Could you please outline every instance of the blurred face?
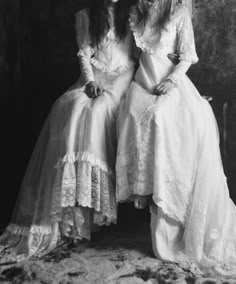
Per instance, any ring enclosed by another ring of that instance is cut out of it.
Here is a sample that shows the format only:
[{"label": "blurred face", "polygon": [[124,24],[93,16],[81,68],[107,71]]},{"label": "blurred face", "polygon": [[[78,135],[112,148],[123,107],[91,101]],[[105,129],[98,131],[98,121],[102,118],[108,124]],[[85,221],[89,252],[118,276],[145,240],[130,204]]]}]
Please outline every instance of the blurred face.
[{"label": "blurred face", "polygon": [[138,5],[146,10],[147,9],[152,7],[153,5],[154,4],[159,2],[159,0],[139,0],[138,3],[139,3]]},{"label": "blurred face", "polygon": [[150,5],[155,4],[153,3],[158,1],[154,0],[144,0],[144,2],[148,5]]},{"label": "blurred face", "polygon": [[143,10],[149,10],[150,12],[152,11],[154,12],[156,10],[160,3],[166,1],[164,0],[138,0],[138,4],[142,11]]}]

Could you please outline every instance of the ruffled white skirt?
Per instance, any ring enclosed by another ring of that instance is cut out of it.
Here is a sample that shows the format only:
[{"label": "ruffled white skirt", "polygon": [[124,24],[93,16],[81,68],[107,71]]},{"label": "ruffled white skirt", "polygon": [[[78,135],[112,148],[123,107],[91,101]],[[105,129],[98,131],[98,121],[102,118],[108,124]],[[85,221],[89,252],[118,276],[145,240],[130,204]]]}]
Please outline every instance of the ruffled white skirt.
[{"label": "ruffled white skirt", "polygon": [[10,255],[14,254],[17,259],[28,256],[45,254],[54,248],[63,236],[90,239],[90,235],[93,225],[108,225],[117,221],[117,206],[115,196],[115,166],[117,145],[116,126],[118,107],[130,84],[133,74],[133,66],[118,76],[108,76],[94,68],[94,72],[97,83],[104,90],[101,96],[95,99],[89,99],[84,91],[82,79],[61,97],[55,103],[40,135],[25,176],[15,208],[11,222],[5,232],[0,238],[0,243],[4,251],[11,249]]},{"label": "ruffled white skirt", "polygon": [[153,87],[169,75],[174,67],[167,57],[162,54],[147,54],[143,53],[140,62],[140,66],[136,74],[135,80],[131,85],[125,101],[121,104],[118,122],[119,140],[116,168],[117,180],[117,197],[118,201],[132,200],[134,195],[152,195],[154,203],[151,210],[151,229],[153,248],[156,256],[166,260],[198,263],[208,268],[231,276],[236,274],[236,208],[230,198],[226,180],[223,170],[219,147],[218,129],[212,109],[206,100],[202,98],[187,76],[183,77],[176,88],[168,94],[163,96],[152,96]]}]

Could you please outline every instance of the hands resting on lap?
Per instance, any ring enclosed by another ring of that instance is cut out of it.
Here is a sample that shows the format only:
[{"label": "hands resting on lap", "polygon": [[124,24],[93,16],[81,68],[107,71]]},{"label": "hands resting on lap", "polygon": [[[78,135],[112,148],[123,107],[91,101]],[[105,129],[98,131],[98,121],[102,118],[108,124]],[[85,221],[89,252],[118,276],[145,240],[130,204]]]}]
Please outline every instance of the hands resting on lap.
[{"label": "hands resting on lap", "polygon": [[85,91],[86,95],[90,98],[96,98],[101,95],[103,90],[97,85],[95,81],[91,81],[87,83],[85,87]]},{"label": "hands resting on lap", "polygon": [[154,94],[158,96],[163,95],[165,95],[171,91],[176,87],[176,83],[175,85],[171,80],[167,79],[165,80],[159,84],[154,88]]},{"label": "hands resting on lap", "polygon": [[[176,85],[176,84],[170,80],[168,79],[166,79],[155,87],[154,90],[154,94],[158,96],[160,95],[164,95],[168,93],[177,86]],[[101,95],[103,90],[99,87],[95,81],[91,81],[87,83],[85,87],[85,91],[86,95],[90,98],[96,98]],[[168,54],[168,57],[175,65],[179,63],[179,56],[176,54]]]},{"label": "hands resting on lap", "polygon": [[[176,84],[172,81],[169,79],[165,79],[165,80],[157,85],[154,89],[154,94],[158,96],[167,94],[168,93],[173,90],[176,86]],[[172,63],[176,65],[180,62],[179,60],[179,56],[180,55],[172,53],[174,54],[168,54],[167,56],[168,58]]]}]

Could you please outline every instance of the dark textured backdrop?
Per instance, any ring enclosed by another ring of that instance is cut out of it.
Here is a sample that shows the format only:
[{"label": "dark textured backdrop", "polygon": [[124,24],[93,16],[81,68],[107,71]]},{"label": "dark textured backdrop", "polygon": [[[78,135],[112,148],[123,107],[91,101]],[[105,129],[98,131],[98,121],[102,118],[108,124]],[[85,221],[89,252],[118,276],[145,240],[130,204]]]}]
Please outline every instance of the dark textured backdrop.
[{"label": "dark textured backdrop", "polygon": [[[2,164],[3,168],[0,198],[0,228],[7,224],[29,159],[40,130],[47,114],[54,100],[64,92],[79,76],[79,69],[76,55],[77,49],[74,31],[74,13],[83,6],[86,1],[72,0],[0,0],[0,85],[2,125],[1,138],[3,143]],[[235,0],[195,0],[193,10],[195,35],[198,55],[201,61],[190,69],[189,76],[203,95],[214,96],[212,105],[219,123],[222,141],[222,151],[224,155],[225,164],[230,183],[232,183],[236,174],[236,89],[235,85],[236,71],[236,28],[235,17],[236,7]],[[231,186],[231,194],[236,201],[236,187]]]}]

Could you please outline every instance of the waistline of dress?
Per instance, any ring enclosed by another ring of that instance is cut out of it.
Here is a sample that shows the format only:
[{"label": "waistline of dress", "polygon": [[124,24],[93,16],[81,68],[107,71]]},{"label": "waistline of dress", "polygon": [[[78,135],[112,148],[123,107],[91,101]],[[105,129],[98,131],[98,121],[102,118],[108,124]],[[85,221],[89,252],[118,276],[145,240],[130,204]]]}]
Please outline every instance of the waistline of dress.
[{"label": "waistline of dress", "polygon": [[125,64],[115,67],[117,68],[111,69],[107,67],[110,65],[106,64],[105,64],[99,61],[95,58],[91,58],[91,63],[94,68],[104,73],[105,75],[110,76],[117,76],[123,73],[134,66],[135,65],[133,61],[132,60],[128,60]]}]

